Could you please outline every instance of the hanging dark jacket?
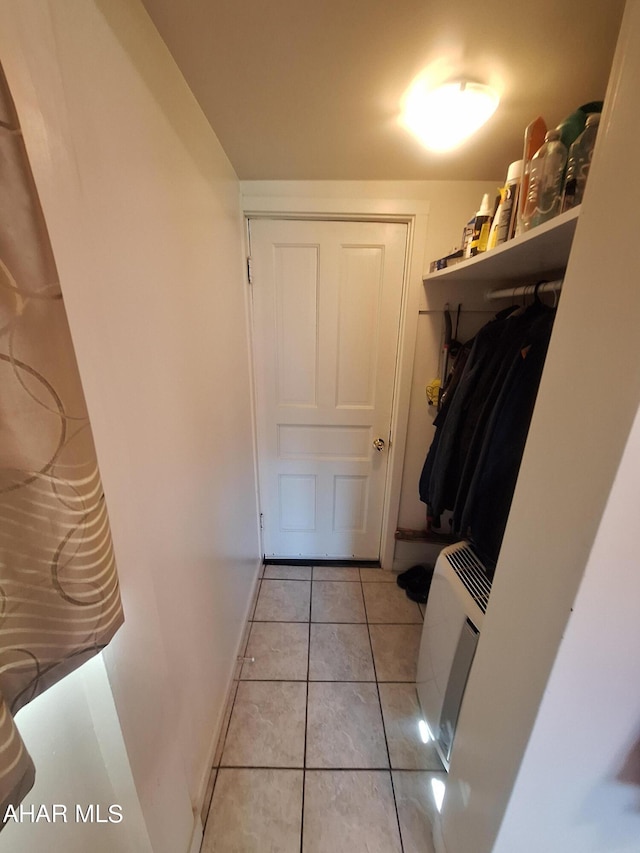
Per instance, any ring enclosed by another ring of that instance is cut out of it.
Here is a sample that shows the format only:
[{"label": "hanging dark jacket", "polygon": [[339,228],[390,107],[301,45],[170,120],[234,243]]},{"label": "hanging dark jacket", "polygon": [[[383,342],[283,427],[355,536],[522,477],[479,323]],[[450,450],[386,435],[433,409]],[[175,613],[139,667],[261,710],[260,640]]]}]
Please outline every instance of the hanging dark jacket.
[{"label": "hanging dark jacket", "polygon": [[550,339],[555,312],[542,306],[543,310],[534,318],[522,347],[514,357],[485,429],[481,447],[465,497],[454,513],[454,525],[464,535],[469,535],[478,554],[489,569],[493,568],[497,560],[506,525]]}]

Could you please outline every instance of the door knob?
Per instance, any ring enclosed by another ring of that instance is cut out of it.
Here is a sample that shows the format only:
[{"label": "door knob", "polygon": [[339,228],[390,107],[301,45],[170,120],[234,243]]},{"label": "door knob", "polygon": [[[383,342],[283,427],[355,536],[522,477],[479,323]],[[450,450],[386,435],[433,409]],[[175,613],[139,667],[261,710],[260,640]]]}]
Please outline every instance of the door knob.
[{"label": "door knob", "polygon": [[381,452],[384,450],[385,446],[385,441],[381,438],[376,438],[373,442],[373,446],[377,451]]}]

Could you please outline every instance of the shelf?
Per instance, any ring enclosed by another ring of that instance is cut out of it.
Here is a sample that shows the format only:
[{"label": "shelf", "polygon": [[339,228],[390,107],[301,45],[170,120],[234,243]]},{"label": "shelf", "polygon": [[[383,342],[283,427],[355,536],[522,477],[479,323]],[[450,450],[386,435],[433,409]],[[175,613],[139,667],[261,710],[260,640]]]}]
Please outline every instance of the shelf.
[{"label": "shelf", "polygon": [[395,533],[395,541],[424,542],[434,544],[444,545],[453,544],[460,541],[460,536],[435,531],[419,530],[421,531],[403,528],[398,528]]},{"label": "shelf", "polygon": [[530,280],[534,277],[561,273],[566,266],[580,210],[577,206],[530,231],[478,256],[471,258],[451,267],[428,274],[423,277],[424,284],[444,282],[504,282],[515,283]]}]

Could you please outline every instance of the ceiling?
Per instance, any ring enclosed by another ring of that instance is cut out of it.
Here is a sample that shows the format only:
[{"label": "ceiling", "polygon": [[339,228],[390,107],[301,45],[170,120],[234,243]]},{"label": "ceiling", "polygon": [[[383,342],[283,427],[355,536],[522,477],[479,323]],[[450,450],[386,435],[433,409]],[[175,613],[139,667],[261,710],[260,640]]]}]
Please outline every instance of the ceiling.
[{"label": "ceiling", "polygon": [[[583,102],[603,99],[625,0],[540,0],[526,4],[511,0],[457,0],[292,0],[142,0],[222,144],[240,179],[357,180],[494,180],[504,175],[508,163],[521,156],[524,126],[540,114],[551,128]],[[436,154],[426,151],[398,122],[400,99],[414,77],[427,65],[441,72],[499,84],[503,97],[495,115],[475,137],[453,153]]]}]

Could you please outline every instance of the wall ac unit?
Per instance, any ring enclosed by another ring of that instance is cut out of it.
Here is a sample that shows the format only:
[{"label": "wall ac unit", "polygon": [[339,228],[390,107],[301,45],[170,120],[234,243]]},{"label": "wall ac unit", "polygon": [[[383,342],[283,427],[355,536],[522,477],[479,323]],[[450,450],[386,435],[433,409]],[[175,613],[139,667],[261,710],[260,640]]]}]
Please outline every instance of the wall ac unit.
[{"label": "wall ac unit", "polygon": [[491,584],[484,567],[468,543],[462,542],[443,549],[437,560],[427,603],[417,669],[417,690],[422,712],[445,768],[449,769],[451,751],[461,703],[475,652],[491,588]]}]

